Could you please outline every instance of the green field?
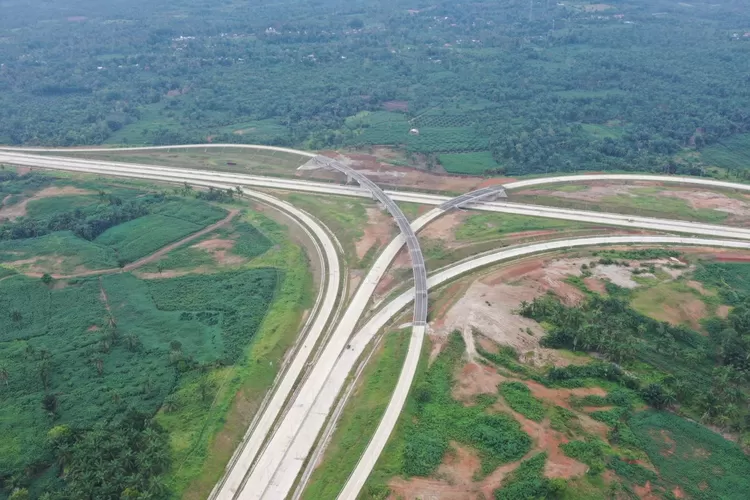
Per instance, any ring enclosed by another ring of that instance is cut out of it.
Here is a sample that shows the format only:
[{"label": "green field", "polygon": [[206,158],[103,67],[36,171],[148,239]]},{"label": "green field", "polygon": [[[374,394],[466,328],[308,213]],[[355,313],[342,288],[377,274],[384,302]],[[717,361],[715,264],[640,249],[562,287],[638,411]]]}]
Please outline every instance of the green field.
[{"label": "green field", "polygon": [[[592,196],[591,200],[570,198],[558,193],[568,193],[573,192],[584,193],[592,188],[588,185],[563,185],[561,186],[540,186],[535,194],[511,193],[512,201],[550,206],[608,212],[622,214],[630,214],[651,217],[667,217],[672,219],[689,220],[719,224],[725,221],[730,216],[729,212],[705,208],[693,208],[687,200],[663,194],[667,189],[658,187],[632,187],[625,193],[606,196]],[[730,198],[734,196],[731,192],[722,192]]]},{"label": "green field", "polygon": [[[0,183],[1,192],[11,193],[27,201],[26,214],[16,219],[0,222],[0,257],[3,261],[24,271],[69,274],[79,271],[106,269],[133,262],[220,220],[227,215],[227,211],[219,206],[201,200],[151,191],[80,180],[65,179],[33,173],[21,176],[8,172]],[[71,187],[97,194],[90,194],[38,197],[42,188],[51,187]]]},{"label": "green field", "polygon": [[744,170],[750,168],[750,134],[738,134],[722,140],[717,144],[707,147],[701,151],[701,156],[704,162],[712,166],[717,166],[725,169]]},{"label": "green field", "polygon": [[497,239],[510,234],[530,231],[579,230],[586,229],[586,225],[573,222],[510,214],[471,214],[456,230],[456,239],[460,241],[483,241]]},{"label": "green field", "polygon": [[487,151],[482,152],[443,154],[438,155],[438,160],[443,168],[449,173],[456,174],[480,175],[498,168],[499,164],[493,158],[491,153]]},{"label": "green field", "polygon": [[311,500],[336,497],[369,442],[369,438],[375,430],[389,401],[408,347],[408,331],[400,331],[386,335],[381,346],[372,358],[362,375],[363,381],[350,398],[325,453],[321,466],[315,470],[305,491],[303,498]]},{"label": "green field", "polygon": [[[182,270],[177,276],[146,280],[118,270],[116,265],[151,253],[226,216],[227,210],[204,200],[82,180],[30,174],[25,176],[10,175],[0,182],[0,189],[26,199],[47,186],[74,186],[98,193],[44,198],[29,203],[27,216],[0,224],[0,372],[0,434],[9,438],[0,440],[0,498],[6,499],[15,487],[28,488],[32,499],[51,492],[54,499],[127,497],[129,491],[140,491],[154,498],[177,498],[187,491],[203,491],[202,479],[222,470],[228,457],[213,448],[228,435],[235,445],[247,426],[248,415],[236,413],[235,404],[258,404],[294,339],[303,309],[310,306],[310,282],[304,250],[290,241],[285,228],[260,214],[244,211],[229,224],[190,243],[199,244],[213,237],[231,242],[232,267],[221,266],[209,252],[191,262],[195,248],[179,248],[163,257],[164,263]],[[104,269],[102,276],[59,280],[26,276],[21,273],[68,272],[83,269]],[[95,477],[90,471],[96,467],[108,475]],[[96,465],[103,455],[109,456],[106,467]],[[127,453],[138,453],[139,461],[132,461]]]}]

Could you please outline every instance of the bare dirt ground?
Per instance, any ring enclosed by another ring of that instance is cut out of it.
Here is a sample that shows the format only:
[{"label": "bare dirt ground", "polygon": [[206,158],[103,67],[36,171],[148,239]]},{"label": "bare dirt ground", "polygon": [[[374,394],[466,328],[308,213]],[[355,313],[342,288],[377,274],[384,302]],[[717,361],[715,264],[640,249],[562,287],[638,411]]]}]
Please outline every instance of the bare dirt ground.
[{"label": "bare dirt ground", "polygon": [[[465,334],[475,329],[497,343],[514,347],[524,360],[536,365],[552,364],[559,365],[570,364],[569,360],[560,356],[558,351],[542,348],[538,343],[544,332],[536,322],[516,314],[523,301],[528,302],[551,290],[567,303],[573,305],[579,303],[585,295],[582,291],[564,281],[567,276],[580,276],[580,266],[591,262],[592,258],[566,259],[550,259],[541,257],[529,259],[504,267],[473,282],[462,296],[453,303],[447,311],[436,311],[431,327],[436,336],[446,336],[451,332],[457,330]],[[596,266],[595,270],[605,278],[627,285],[629,277],[629,269],[617,266]]]},{"label": "bare dirt ground", "polygon": [[373,246],[377,248],[389,242],[393,233],[395,228],[392,218],[381,210],[374,207],[367,207],[366,211],[368,219],[367,225],[363,229],[365,234],[355,244],[357,258],[362,259]]},{"label": "bare dirt ground", "polygon": [[236,241],[231,239],[226,239],[216,238],[203,241],[190,247],[203,250],[211,254],[214,259],[218,264],[227,266],[240,264],[246,260],[243,257],[231,254],[231,251],[234,247]]},{"label": "bare dirt ground", "polygon": [[[525,432],[531,436],[534,442],[532,450],[520,460],[501,466],[481,480],[475,481],[482,462],[474,450],[454,442],[434,476],[429,478],[411,478],[407,480],[396,478],[390,481],[391,499],[417,499],[432,498],[461,500],[479,498],[492,498],[494,492],[508,475],[524,460],[543,450],[548,456],[544,476],[551,478],[570,478],[582,476],[589,469],[586,465],[566,456],[559,446],[569,441],[567,437],[551,428],[549,420],[534,422],[515,412],[500,398],[493,406],[491,410],[511,414],[518,420]],[[499,374],[495,368],[469,361],[457,372],[457,382],[452,389],[452,396],[468,405],[473,403],[475,397],[480,394],[496,394],[498,383],[512,379]],[[555,404],[569,408],[568,401],[571,395],[582,396],[588,394],[604,395],[604,391],[598,388],[560,389],[549,389],[537,384],[532,387],[533,394],[548,403]],[[604,424],[594,421],[585,415],[579,414],[583,430],[601,436],[606,436],[607,428]],[[486,345],[487,341],[480,338],[481,345]]]},{"label": "bare dirt ground", "polygon": [[[485,179],[478,177],[444,175],[429,172],[416,168],[400,167],[387,163],[387,159],[395,159],[401,155],[385,147],[380,147],[372,149],[372,154],[354,153],[341,154],[335,151],[325,151],[320,154],[335,158],[358,170],[365,172],[376,182],[384,186],[396,186],[427,190],[432,190],[452,192],[468,192],[482,187],[509,182],[514,179],[506,178]],[[322,178],[340,178],[335,174],[331,175],[317,170],[309,170],[299,174]]]},{"label": "bare dirt ground", "polygon": [[455,210],[440,217],[431,223],[424,229],[420,233],[420,237],[449,241],[455,240],[455,231],[466,219],[471,214],[466,211]]},{"label": "bare dirt ground", "polygon": [[5,198],[0,206],[0,220],[5,219],[11,221],[27,215],[27,205],[31,202],[46,198],[64,196],[94,194],[93,191],[81,189],[72,186],[54,187],[45,188],[37,192],[32,196],[24,199],[14,205],[6,206],[9,196]]}]

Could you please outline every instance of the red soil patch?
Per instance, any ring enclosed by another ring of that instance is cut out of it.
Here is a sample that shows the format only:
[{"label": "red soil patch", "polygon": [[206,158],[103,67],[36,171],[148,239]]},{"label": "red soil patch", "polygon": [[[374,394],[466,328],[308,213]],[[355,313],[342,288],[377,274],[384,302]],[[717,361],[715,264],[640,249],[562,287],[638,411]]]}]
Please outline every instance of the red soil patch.
[{"label": "red soil patch", "polygon": [[7,201],[8,197],[3,200],[3,204],[0,208],[0,219],[14,220],[27,214],[27,204],[33,201],[51,197],[92,194],[95,192],[70,186],[58,187],[53,186],[38,191],[34,195],[15,204],[10,206],[3,206]]},{"label": "red soil patch", "polygon": [[702,295],[707,296],[713,295],[712,293],[705,289],[701,283],[697,281],[691,280],[686,283],[689,287],[690,287],[698,291]]},{"label": "red soil patch", "polygon": [[633,488],[634,491],[639,498],[643,500],[658,500],[662,497],[652,492],[652,487],[650,481],[648,481],[642,486],[634,485]]},{"label": "red soil patch", "polygon": [[716,311],[716,315],[721,318],[727,318],[730,311],[731,311],[731,307],[726,305],[722,305],[718,306]]},{"label": "red soil patch", "polygon": [[85,331],[90,332],[94,332],[99,331],[100,327],[96,325],[92,325]]},{"label": "red soil patch", "polygon": [[234,265],[242,263],[247,259],[237,255],[233,255],[230,253],[236,242],[236,240],[215,238],[206,240],[191,246],[191,248],[195,248],[203,250],[209,253],[214,259],[218,263],[222,265]]},{"label": "red soil patch", "polygon": [[364,228],[364,234],[362,238],[355,243],[357,258],[362,259],[373,246],[379,247],[389,241],[394,229],[392,218],[376,208],[368,207],[366,211],[368,219],[368,223]]},{"label": "red soil patch", "polygon": [[750,215],[750,205],[743,201],[735,198],[731,198],[722,193],[707,191],[681,190],[663,190],[660,195],[681,199],[685,201],[694,209],[709,209],[727,213],[735,216],[746,217]]},{"label": "red soil patch", "polygon": [[392,101],[386,101],[382,103],[383,108],[388,111],[397,111],[408,112],[409,108],[409,105],[407,101],[402,101],[394,100]]},{"label": "red soil patch", "polygon": [[453,241],[455,238],[455,229],[461,225],[468,216],[468,212],[455,210],[440,217],[431,223],[420,232],[420,236],[431,239],[435,239]]},{"label": "red soil patch", "polygon": [[571,409],[569,402],[570,396],[575,396],[579,398],[589,395],[606,396],[607,392],[603,389],[599,387],[588,387],[568,389],[554,389],[546,387],[534,381],[525,381],[524,383],[528,386],[532,393],[535,397],[549,401],[556,405],[569,409]]},{"label": "red soil patch", "polygon": [[483,336],[478,336],[477,343],[486,351],[495,354],[499,353],[499,346],[494,342]]},{"label": "red soil patch", "polygon": [[707,316],[706,304],[698,299],[685,301],[679,308],[675,308],[665,305],[664,310],[670,323],[676,325],[682,322],[687,322],[695,329],[701,329],[700,320]]},{"label": "red soil patch", "polygon": [[483,394],[497,394],[497,385],[508,378],[499,374],[492,366],[482,365],[473,362],[469,362],[463,366],[452,389],[452,394],[453,398],[466,404],[472,403],[476,395]]},{"label": "red soil patch", "polygon": [[[344,155],[336,151],[324,151],[320,153],[341,160],[357,170],[366,170],[371,177],[382,186],[408,187],[424,190],[434,190],[450,192],[467,192],[486,186],[511,182],[516,179],[510,178],[500,178],[486,179],[468,176],[445,175],[414,168],[394,166],[383,162],[374,154],[365,154],[351,153]],[[332,176],[323,171],[317,169],[298,172],[298,174],[318,178],[340,178],[340,176]],[[379,152],[384,148],[374,148],[373,152]]]},{"label": "red soil patch", "polygon": [[662,430],[657,433],[656,431],[650,431],[649,433],[653,439],[658,439],[662,442],[668,446],[668,448],[662,449],[660,453],[664,456],[667,457],[674,455],[676,447],[676,445],[669,432],[665,430]]},{"label": "red soil patch", "polygon": [[600,279],[592,277],[588,277],[583,280],[588,289],[594,292],[602,294],[606,294],[606,286],[604,281]]},{"label": "red soil patch", "polygon": [[565,455],[559,445],[569,442],[566,436],[550,428],[549,418],[539,422],[535,422],[514,411],[507,406],[502,399],[493,405],[493,409],[510,414],[520,423],[522,428],[534,441],[533,449],[526,455],[525,459],[541,451],[546,452],[548,457],[545,467],[545,476],[549,478],[561,478],[568,479],[585,474],[588,466]]},{"label": "red soil patch", "polygon": [[445,316],[448,310],[454,305],[456,300],[461,296],[466,285],[460,281],[452,283],[441,293],[441,297],[437,302],[437,310],[432,310],[434,317],[438,318],[433,322],[432,327],[435,330],[443,328],[445,321]]}]

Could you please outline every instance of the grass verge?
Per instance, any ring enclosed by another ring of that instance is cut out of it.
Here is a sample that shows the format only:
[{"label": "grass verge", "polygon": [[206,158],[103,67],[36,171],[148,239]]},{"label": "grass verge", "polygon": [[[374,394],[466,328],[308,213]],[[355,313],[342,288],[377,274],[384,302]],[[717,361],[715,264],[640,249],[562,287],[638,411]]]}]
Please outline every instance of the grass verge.
[{"label": "grass verge", "polygon": [[401,330],[387,335],[363,372],[361,381],[346,406],[324,456],[322,463],[314,472],[303,496],[304,499],[313,500],[325,498],[335,498],[345,483],[373,435],[389,401],[392,392],[395,387],[409,344],[409,330]]}]

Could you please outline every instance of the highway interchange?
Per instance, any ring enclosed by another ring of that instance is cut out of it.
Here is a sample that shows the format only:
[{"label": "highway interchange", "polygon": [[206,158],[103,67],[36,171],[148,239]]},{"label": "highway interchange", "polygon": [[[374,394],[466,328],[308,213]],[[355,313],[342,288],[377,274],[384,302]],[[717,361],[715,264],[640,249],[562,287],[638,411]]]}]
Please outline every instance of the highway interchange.
[{"label": "highway interchange", "polygon": [[[380,455],[404,405],[415,373],[426,331],[427,290],[468,272],[493,263],[531,254],[581,246],[616,244],[699,245],[750,249],[750,230],[707,224],[490,201],[483,201],[484,197],[499,196],[501,189],[486,189],[452,199],[439,195],[382,190],[366,177],[331,159],[285,148],[243,146],[247,148],[286,152],[342,172],[359,183],[358,187],[302,180],[83,159],[35,154],[59,151],[8,149],[0,150],[0,163],[24,166],[226,188],[241,186],[248,197],[280,209],[303,227],[313,242],[322,265],[320,294],[289,361],[284,367],[244,439],[210,498],[219,500],[287,498],[316,445],[321,448],[319,437],[357,361],[378,332],[394,317],[415,301],[409,350],[394,393],[377,430],[340,495],[340,499],[355,499]],[[578,221],[675,233],[686,233],[691,236],[622,236],[570,239],[515,247],[467,259],[428,277],[415,233],[449,210],[469,203],[473,209]],[[271,195],[250,188],[266,188],[361,197],[373,197],[382,203],[394,217],[400,232],[380,254],[350,301],[344,305],[342,296],[343,274],[337,243],[328,230],[311,215]],[[397,254],[406,243],[413,265],[415,286],[382,307],[355,333],[356,328],[372,297],[376,286]],[[504,184],[506,190],[543,184],[595,180],[629,181],[652,180],[750,191],[750,186],[706,179],[683,177],[603,174],[533,179]],[[410,224],[394,201],[405,201],[437,206]],[[229,148],[237,145],[192,145],[178,148]],[[303,474],[302,484],[294,491],[297,496],[309,474]],[[140,150],[174,148],[167,146]]]}]

